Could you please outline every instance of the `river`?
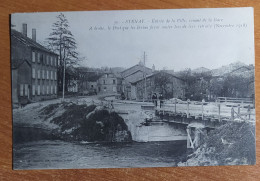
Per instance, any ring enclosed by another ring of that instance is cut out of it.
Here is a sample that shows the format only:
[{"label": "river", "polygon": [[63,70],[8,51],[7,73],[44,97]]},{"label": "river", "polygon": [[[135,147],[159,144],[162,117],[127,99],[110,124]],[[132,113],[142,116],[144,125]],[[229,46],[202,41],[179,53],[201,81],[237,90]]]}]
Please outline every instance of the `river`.
[{"label": "river", "polygon": [[[53,137],[47,136],[41,130],[32,128],[14,128],[14,137],[15,143],[13,147],[13,169],[50,169],[67,168],[65,169],[74,168],[108,168],[131,167],[168,167],[175,166],[186,154],[186,141],[149,142],[143,143],[138,142],[126,143],[92,143],[72,142],[68,142],[60,140],[55,140]],[[25,132],[29,135],[20,139],[23,132]]]}]

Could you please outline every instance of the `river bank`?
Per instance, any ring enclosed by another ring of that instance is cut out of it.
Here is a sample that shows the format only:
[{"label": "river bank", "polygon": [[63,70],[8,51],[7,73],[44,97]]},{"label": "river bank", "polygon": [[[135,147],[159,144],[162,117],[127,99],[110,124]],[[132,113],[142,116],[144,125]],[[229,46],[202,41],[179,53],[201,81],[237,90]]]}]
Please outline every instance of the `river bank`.
[{"label": "river bank", "polygon": [[[122,118],[115,112],[111,112],[102,106],[88,105],[84,104],[80,105],[73,103],[64,102],[60,103],[49,104],[45,106],[40,105],[21,110],[14,110],[14,127],[31,127],[44,129],[48,132],[55,137],[65,141],[80,141],[97,142],[95,141],[104,142],[127,142],[132,141],[131,134],[128,130],[127,126]],[[14,139],[16,141],[18,140],[15,136]]]},{"label": "river bank", "polygon": [[255,123],[243,121],[244,122],[230,122],[219,127],[214,130],[210,131],[202,144],[191,154],[187,156],[187,160],[185,162],[181,162],[176,165],[181,166],[206,166],[229,165],[255,165],[256,161]]}]

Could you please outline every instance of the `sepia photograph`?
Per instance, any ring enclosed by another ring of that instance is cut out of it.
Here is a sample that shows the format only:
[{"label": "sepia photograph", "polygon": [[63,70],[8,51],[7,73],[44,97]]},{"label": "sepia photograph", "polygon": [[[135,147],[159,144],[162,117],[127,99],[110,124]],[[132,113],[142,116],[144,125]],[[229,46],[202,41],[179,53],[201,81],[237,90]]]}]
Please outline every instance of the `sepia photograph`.
[{"label": "sepia photograph", "polygon": [[94,11],[15,13],[11,15],[10,28],[11,53],[13,139],[13,170],[46,169],[106,168],[163,167],[238,165],[252,165],[256,164],[255,113],[255,62],[254,39],[254,13],[252,7],[238,8],[173,9],[157,10],[130,10]]}]

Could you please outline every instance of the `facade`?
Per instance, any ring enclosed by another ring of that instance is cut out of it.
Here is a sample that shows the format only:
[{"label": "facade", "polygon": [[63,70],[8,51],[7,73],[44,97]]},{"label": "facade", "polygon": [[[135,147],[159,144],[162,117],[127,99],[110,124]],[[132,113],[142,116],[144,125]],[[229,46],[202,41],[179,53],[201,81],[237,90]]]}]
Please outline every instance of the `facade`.
[{"label": "facade", "polygon": [[97,83],[98,79],[103,75],[98,72],[99,71],[92,71],[87,68],[83,67],[79,67],[81,68],[77,68],[78,74],[78,75],[79,93],[86,94],[86,93],[89,94],[97,93]]},{"label": "facade", "polygon": [[181,79],[171,74],[161,71],[160,72],[156,72],[143,78],[131,83],[132,85],[132,96],[136,98],[136,100],[143,100],[150,101],[153,93],[158,93],[156,94],[162,93],[164,98],[168,99],[171,98],[176,98],[183,99],[185,95],[184,86],[185,86],[185,82]]},{"label": "facade", "polygon": [[27,104],[30,97],[30,93],[31,77],[31,64],[26,60],[13,60],[12,63],[11,67],[12,69],[12,101],[14,105],[22,104]]},{"label": "facade", "polygon": [[136,99],[135,92],[135,87],[133,87],[131,83],[141,79],[146,75],[150,75],[151,74],[155,71],[155,67],[153,65],[153,69],[152,69],[145,67],[140,61],[140,63],[129,68],[121,72],[121,74],[124,80],[123,83],[123,91],[127,99],[135,100]]},{"label": "facade", "polygon": [[116,93],[120,94],[123,90],[122,87],[122,83],[123,79],[122,78],[117,76],[113,73],[104,73],[97,81],[97,93],[100,94],[111,94]]},{"label": "facade", "polygon": [[[22,64],[18,67],[12,66],[12,82],[15,82],[14,87],[12,87],[13,91],[16,90],[18,99],[18,103],[20,103],[21,98],[27,97],[28,101],[36,101],[55,98],[57,97],[57,73],[58,55],[50,51],[38,43],[36,41],[36,31],[34,30],[33,39],[27,38],[27,27],[24,23],[23,34],[17,31],[12,29],[11,32],[11,64]],[[26,77],[28,81],[23,82],[21,77]],[[24,66],[27,66],[26,70]]]}]

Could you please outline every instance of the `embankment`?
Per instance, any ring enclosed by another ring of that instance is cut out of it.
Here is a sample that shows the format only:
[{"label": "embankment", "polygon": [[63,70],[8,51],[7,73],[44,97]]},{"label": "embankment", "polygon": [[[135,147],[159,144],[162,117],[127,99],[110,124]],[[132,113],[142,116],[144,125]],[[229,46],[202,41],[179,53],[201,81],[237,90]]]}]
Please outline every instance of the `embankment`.
[{"label": "embankment", "polygon": [[202,145],[193,153],[187,157],[187,161],[179,163],[178,166],[203,166],[226,165],[248,165],[255,164],[256,160],[255,153],[256,155],[255,144],[255,124],[248,122],[230,122],[210,132]]},{"label": "embankment", "polygon": [[[37,125],[38,128],[46,128],[50,131],[44,132],[54,136],[56,138],[61,139],[67,141],[76,141],[99,142],[128,142],[132,141],[131,134],[128,130],[128,128],[123,119],[117,113],[108,111],[102,107],[93,105],[88,106],[86,105],[80,105],[72,103],[58,103],[54,104],[50,104],[39,109],[33,110],[27,110],[26,115],[29,111],[34,115],[39,115],[35,119],[39,122]],[[20,130],[24,125],[28,126],[32,128],[37,127],[33,124],[19,124]],[[18,115],[22,117],[23,111],[21,109]],[[13,135],[19,135],[18,133]],[[25,118],[28,119],[28,116]]]}]

